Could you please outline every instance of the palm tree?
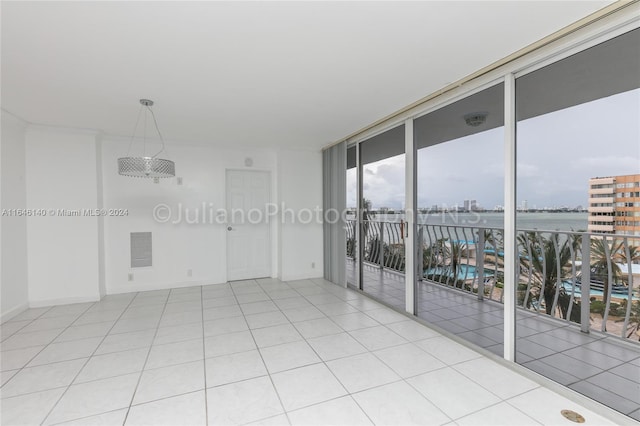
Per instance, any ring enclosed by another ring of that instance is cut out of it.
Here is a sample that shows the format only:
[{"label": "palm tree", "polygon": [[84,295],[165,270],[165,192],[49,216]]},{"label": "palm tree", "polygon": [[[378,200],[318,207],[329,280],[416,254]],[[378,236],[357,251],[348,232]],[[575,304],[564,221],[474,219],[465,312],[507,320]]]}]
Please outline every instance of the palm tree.
[{"label": "palm tree", "polygon": [[519,257],[521,269],[526,275],[530,274],[534,285],[539,288],[544,300],[546,313],[551,316],[556,293],[561,291],[558,302],[562,316],[567,317],[569,297],[564,293],[563,288],[557,290],[557,282],[563,278],[567,272],[572,256],[572,250],[576,252],[580,243],[578,238],[567,238],[560,240],[559,234],[552,233],[548,239],[536,232],[531,231],[519,234],[517,238],[521,252]]},{"label": "palm tree", "polygon": [[[603,302],[605,303],[609,299],[610,289],[612,284],[619,281],[624,278],[619,264],[624,263],[630,265],[634,262],[640,260],[640,252],[636,246],[629,246],[629,258],[627,258],[626,247],[624,240],[614,238],[610,240],[606,238],[595,238],[591,240],[591,260],[590,265],[594,276],[592,277],[602,281],[604,285],[603,294]],[[609,264],[611,268],[611,278],[613,283],[609,283]]]}]

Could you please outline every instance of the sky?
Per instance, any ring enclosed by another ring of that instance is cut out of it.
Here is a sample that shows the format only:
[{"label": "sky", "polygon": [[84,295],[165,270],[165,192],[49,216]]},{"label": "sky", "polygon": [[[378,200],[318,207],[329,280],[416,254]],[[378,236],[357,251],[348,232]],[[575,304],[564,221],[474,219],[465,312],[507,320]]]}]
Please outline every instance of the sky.
[{"label": "sky", "polygon": [[[529,119],[518,123],[517,132],[517,193],[518,205],[525,199],[529,208],[588,206],[588,181],[590,177],[610,176],[640,173],[640,88]],[[461,206],[465,199],[475,199],[484,208],[492,209],[497,205],[503,205],[504,165],[503,158],[504,136],[502,127],[418,150],[418,207],[430,207],[434,205]],[[363,197],[372,201],[372,208],[386,207],[397,209],[404,208],[404,154],[364,166]],[[353,207],[356,203],[355,168],[347,172],[347,207]]]}]

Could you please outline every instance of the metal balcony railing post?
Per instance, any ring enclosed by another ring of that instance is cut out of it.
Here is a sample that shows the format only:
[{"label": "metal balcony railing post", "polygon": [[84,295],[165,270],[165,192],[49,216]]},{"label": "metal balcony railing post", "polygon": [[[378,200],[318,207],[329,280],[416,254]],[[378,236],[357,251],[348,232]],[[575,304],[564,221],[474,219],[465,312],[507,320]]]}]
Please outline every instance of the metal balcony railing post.
[{"label": "metal balcony railing post", "polygon": [[[483,228],[479,228],[478,233],[478,242],[476,256],[476,275],[478,279],[478,300],[483,300],[484,298],[485,277],[484,272],[484,257],[485,237]],[[497,261],[497,253],[495,253],[496,257],[496,263]]]},{"label": "metal balcony railing post", "polygon": [[581,297],[581,331],[584,333],[589,333],[590,323],[590,276],[591,272],[590,263],[590,234],[585,232],[586,233],[582,233],[581,250],[582,255],[581,276],[581,283],[580,287]]},{"label": "metal balcony railing post", "polygon": [[379,229],[379,265],[381,272],[384,268],[384,222],[380,222]]},{"label": "metal balcony railing post", "polygon": [[423,259],[424,255],[423,249],[424,251],[423,242],[423,232],[424,230],[422,226],[419,226],[418,230],[417,247],[417,259],[416,266],[417,280],[422,282],[424,271],[424,261]]}]

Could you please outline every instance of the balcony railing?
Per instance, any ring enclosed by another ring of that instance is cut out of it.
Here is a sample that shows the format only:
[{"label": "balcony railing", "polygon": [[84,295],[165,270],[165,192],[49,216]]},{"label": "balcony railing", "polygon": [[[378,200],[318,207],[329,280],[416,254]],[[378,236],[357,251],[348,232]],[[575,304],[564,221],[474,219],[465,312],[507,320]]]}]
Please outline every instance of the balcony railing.
[{"label": "balcony railing", "polygon": [[[578,324],[585,333],[590,329],[615,335],[630,341],[640,341],[640,281],[633,273],[633,266],[640,270],[640,239],[629,236],[581,232],[531,230],[517,230],[518,263],[517,304],[519,308],[561,321]],[[419,280],[424,280],[474,295],[479,299],[485,298],[503,303],[504,271],[503,230],[498,228],[423,224],[418,226],[418,268],[416,272]],[[363,221],[363,260],[380,268],[405,273],[405,242],[407,230],[405,222]],[[356,259],[356,220],[347,222],[347,256]]]}]

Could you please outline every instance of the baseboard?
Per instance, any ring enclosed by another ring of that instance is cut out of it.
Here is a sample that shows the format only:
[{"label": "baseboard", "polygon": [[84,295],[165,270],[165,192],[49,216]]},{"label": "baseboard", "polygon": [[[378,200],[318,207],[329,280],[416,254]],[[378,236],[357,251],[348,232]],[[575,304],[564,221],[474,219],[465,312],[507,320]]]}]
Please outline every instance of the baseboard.
[{"label": "baseboard", "polygon": [[198,281],[175,282],[171,283],[129,283],[125,286],[111,287],[107,286],[107,295],[118,294],[158,290],[163,290],[175,288],[180,288],[196,286],[202,286],[214,284],[218,284],[221,283],[213,280],[200,280]]},{"label": "baseboard", "polygon": [[0,317],[0,323],[4,323],[23,312],[29,308],[29,306],[28,302],[25,302],[13,308],[8,311],[1,314]]},{"label": "baseboard", "polygon": [[46,307],[50,306],[72,304],[79,303],[96,302],[100,301],[100,297],[97,293],[95,296],[75,297],[52,299],[37,300],[29,302],[29,308],[35,308]]}]

